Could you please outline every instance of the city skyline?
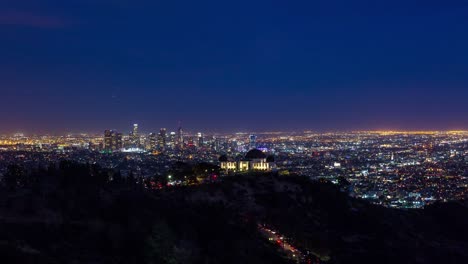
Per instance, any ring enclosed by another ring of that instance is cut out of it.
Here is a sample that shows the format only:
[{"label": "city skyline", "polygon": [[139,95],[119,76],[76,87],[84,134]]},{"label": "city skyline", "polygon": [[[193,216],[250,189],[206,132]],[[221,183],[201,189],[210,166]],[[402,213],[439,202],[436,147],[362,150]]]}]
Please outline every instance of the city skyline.
[{"label": "city skyline", "polygon": [[314,129],[319,131],[385,129],[416,130],[467,129],[468,65],[467,4],[460,1],[441,3],[397,1],[378,3],[362,0],[351,3],[323,1],[299,3],[251,2],[222,3],[218,1],[163,3],[144,1],[135,4],[130,1],[41,1],[29,0],[20,2],[7,0],[0,3],[0,90],[3,101],[0,107],[0,133],[23,131],[31,133],[57,133],[78,132],[82,129],[99,132],[111,127],[121,130],[129,123],[146,124],[152,131],[162,127],[176,127],[179,120],[194,130],[249,131]]},{"label": "city skyline", "polygon": [[182,0],[164,1],[145,0],[0,0],[0,263],[45,264],[55,263],[96,264],[168,263],[283,264],[468,263],[468,29],[468,0],[432,1],[410,0],[378,1],[373,0],[257,1]]},{"label": "city skyline", "polygon": [[[201,129],[188,129],[184,128],[184,135],[197,135],[197,133],[202,133],[205,135],[219,135],[248,134],[294,133],[314,133],[318,134],[341,133],[361,133],[366,132],[370,133],[395,134],[422,134],[445,133],[468,133],[468,129],[414,129],[410,130],[398,129],[350,129],[342,130],[334,129],[336,130],[301,129],[289,130],[285,129],[273,130],[241,130],[221,131],[214,129],[207,130]],[[77,136],[81,134],[86,135],[99,135],[108,130],[120,133],[124,136],[130,137],[132,133],[132,129],[124,129],[108,128],[101,131],[95,131],[87,130],[59,132],[57,131],[36,133],[22,130],[17,130],[10,132],[0,132],[0,136],[13,136],[17,135],[28,136]],[[173,128],[159,127],[161,128],[149,129],[143,129],[139,134],[142,136],[148,136],[155,133],[159,135],[161,129],[167,129],[167,133],[177,133],[178,128]]]}]

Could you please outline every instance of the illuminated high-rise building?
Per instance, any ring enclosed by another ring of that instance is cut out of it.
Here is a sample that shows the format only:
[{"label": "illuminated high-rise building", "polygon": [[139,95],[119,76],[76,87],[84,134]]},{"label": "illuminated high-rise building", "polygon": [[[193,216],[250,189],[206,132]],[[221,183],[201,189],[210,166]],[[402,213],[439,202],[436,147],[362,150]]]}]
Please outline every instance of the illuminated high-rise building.
[{"label": "illuminated high-rise building", "polygon": [[112,149],[112,130],[105,130],[104,133],[104,142],[103,146],[104,150],[109,151],[113,150]]},{"label": "illuminated high-rise building", "polygon": [[104,135],[104,150],[110,152],[114,152],[122,148],[122,134],[117,132],[113,130],[105,130]]},{"label": "illuminated high-rise building", "polygon": [[155,150],[157,149],[157,137],[156,133],[150,133],[148,137],[149,142],[149,146],[150,150],[154,151]]},{"label": "illuminated high-rise building", "polygon": [[122,133],[116,133],[115,136],[115,142],[116,150],[119,150],[123,148],[123,146]]},{"label": "illuminated high-rise building", "polygon": [[203,147],[204,143],[203,134],[200,132],[198,132],[198,139],[197,141],[198,147]]},{"label": "illuminated high-rise building", "polygon": [[166,128],[161,128],[158,136],[158,147],[161,151],[165,149],[166,145]]},{"label": "illuminated high-rise building", "polygon": [[177,143],[178,147],[183,147],[184,143],[183,136],[183,130],[181,126],[180,127],[180,123],[178,128],[177,135]]},{"label": "illuminated high-rise building", "polygon": [[133,147],[137,148],[140,147],[140,137],[138,131],[138,124],[134,124],[133,126],[133,130],[131,134],[131,139]]},{"label": "illuminated high-rise building", "polygon": [[138,124],[134,124],[133,127],[133,133],[134,135],[138,135]]},{"label": "illuminated high-rise building", "polygon": [[169,145],[171,149],[174,149],[176,146],[176,133],[174,132],[170,132],[169,139]]}]

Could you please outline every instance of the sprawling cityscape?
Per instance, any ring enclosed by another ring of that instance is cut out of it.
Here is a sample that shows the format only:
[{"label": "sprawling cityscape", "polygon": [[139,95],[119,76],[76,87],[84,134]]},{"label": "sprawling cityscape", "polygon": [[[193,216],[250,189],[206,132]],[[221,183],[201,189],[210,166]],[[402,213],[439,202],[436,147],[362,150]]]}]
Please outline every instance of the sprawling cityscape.
[{"label": "sprawling cityscape", "polygon": [[[373,131],[318,133],[311,131],[216,134],[207,134],[200,132],[185,132],[182,126],[171,132],[162,127],[159,132],[142,133],[138,124],[133,124],[128,134],[107,129],[102,135],[82,134],[73,134],[61,136],[33,135],[18,134],[0,136],[0,176],[5,173],[9,163],[18,162],[29,170],[64,160],[70,160],[85,164],[95,164],[114,170],[123,176],[134,175],[137,180],[167,178],[167,185],[184,185],[202,183],[213,176],[211,172],[200,176],[195,180],[184,178],[171,177],[171,168],[176,162],[195,163],[208,163],[218,168],[216,177],[220,177],[252,171],[275,171],[282,175],[296,174],[315,180],[325,180],[338,184],[342,179],[347,182],[346,190],[350,196],[355,197],[388,207],[403,208],[421,208],[434,202],[466,199],[468,194],[468,131]],[[153,183],[148,188],[162,187]]]},{"label": "sprawling cityscape", "polygon": [[275,1],[253,0],[220,1],[90,0],[0,0],[0,264],[409,264],[468,264],[468,1],[354,0]]}]

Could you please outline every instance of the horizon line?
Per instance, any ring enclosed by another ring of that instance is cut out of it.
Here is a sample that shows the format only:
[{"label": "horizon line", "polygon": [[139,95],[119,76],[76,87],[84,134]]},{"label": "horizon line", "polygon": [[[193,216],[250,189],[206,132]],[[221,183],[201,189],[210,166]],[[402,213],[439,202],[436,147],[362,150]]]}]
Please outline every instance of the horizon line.
[{"label": "horizon line", "polygon": [[[203,132],[199,130],[188,131],[188,134],[193,133],[197,133],[201,132],[207,135],[226,134],[273,134],[292,133],[319,134],[342,133],[365,133],[388,134],[423,134],[446,133],[468,133],[468,129],[436,129],[432,130],[420,129],[405,130],[399,129],[371,129],[355,130],[357,129],[349,130],[342,130],[338,129],[334,130],[322,130],[303,129],[299,130],[281,130],[273,131],[275,130],[259,131],[235,131],[225,132],[215,131]],[[69,132],[63,133],[57,132],[35,133],[24,132],[0,133],[0,136],[13,136],[17,135],[32,136],[59,136],[82,135],[96,135],[101,134],[106,130],[99,132]],[[154,133],[154,131],[152,132],[143,131],[141,134],[145,134]],[[187,130],[185,130],[184,134],[187,134]],[[114,129],[118,132],[120,130]]]}]

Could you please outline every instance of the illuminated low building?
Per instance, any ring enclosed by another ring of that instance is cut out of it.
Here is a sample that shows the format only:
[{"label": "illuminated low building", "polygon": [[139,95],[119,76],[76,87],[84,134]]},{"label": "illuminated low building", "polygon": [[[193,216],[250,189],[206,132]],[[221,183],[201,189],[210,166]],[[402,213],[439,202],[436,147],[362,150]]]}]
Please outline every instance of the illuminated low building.
[{"label": "illuminated low building", "polygon": [[221,156],[219,160],[221,169],[228,171],[240,172],[249,171],[269,171],[277,167],[276,166],[273,156],[267,156],[261,151],[257,149],[252,149],[246,154],[244,159],[240,160],[233,161],[228,159],[226,155]]},{"label": "illuminated low building", "polygon": [[221,161],[221,169],[228,170],[237,170],[237,162],[233,161]]}]

